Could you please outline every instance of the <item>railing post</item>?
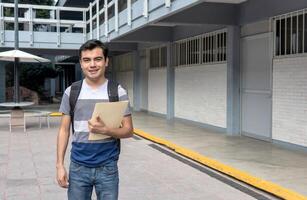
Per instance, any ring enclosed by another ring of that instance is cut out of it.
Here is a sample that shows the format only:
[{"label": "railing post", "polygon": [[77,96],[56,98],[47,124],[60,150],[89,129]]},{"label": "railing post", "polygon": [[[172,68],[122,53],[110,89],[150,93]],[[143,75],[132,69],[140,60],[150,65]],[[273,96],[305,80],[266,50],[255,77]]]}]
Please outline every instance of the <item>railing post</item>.
[{"label": "railing post", "polygon": [[99,19],[99,0],[96,0],[97,4],[96,2],[96,25],[97,37],[98,41],[100,37],[99,22],[100,24]]},{"label": "railing post", "polygon": [[131,13],[132,15],[131,8],[131,0],[127,0],[127,22],[128,26],[131,26],[131,22],[132,18]]},{"label": "railing post", "polygon": [[119,20],[118,15],[118,0],[115,0],[115,6],[114,4],[115,14],[115,32],[118,32],[119,27],[119,23],[118,18]]},{"label": "railing post", "polygon": [[58,38],[57,42],[57,46],[59,47],[61,42],[60,27],[60,11],[58,7],[56,10],[57,27],[57,38]]},{"label": "railing post", "polygon": [[84,9],[83,14],[83,42],[85,42],[87,38],[86,39],[87,29],[86,31],[87,27],[86,16],[86,12]]},{"label": "railing post", "polygon": [[5,32],[4,27],[5,29],[4,24],[4,17],[3,6],[4,5],[0,4],[0,28],[1,34],[0,38],[2,46],[4,43],[4,34]]},{"label": "railing post", "polygon": [[165,0],[165,7],[168,8],[171,6],[171,0]]},{"label": "railing post", "polygon": [[89,7],[90,11],[89,9],[89,13],[90,17],[89,15],[90,19],[90,39],[94,38],[93,37],[93,26],[92,19],[93,21],[92,16],[92,3],[91,1]]},{"label": "railing post", "polygon": [[105,22],[105,37],[108,37],[108,0],[104,0],[104,8],[105,20],[104,24]]},{"label": "railing post", "polygon": [[144,5],[143,10],[143,15],[146,19],[148,16],[148,0],[144,0],[144,2],[143,7]]},{"label": "railing post", "polygon": [[33,46],[34,37],[33,32],[33,8],[34,7],[30,6],[29,11],[29,30],[30,34],[29,32],[30,36],[30,46]]}]

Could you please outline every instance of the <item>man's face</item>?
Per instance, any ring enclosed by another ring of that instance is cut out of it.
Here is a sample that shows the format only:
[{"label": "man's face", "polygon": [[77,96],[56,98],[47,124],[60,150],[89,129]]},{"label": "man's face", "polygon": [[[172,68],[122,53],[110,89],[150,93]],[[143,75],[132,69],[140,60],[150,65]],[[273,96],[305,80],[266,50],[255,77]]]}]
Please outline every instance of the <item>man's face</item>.
[{"label": "man's face", "polygon": [[92,50],[86,50],[81,52],[81,57],[80,62],[83,73],[84,73],[85,77],[93,81],[100,79],[102,77],[104,77],[105,69],[107,67],[108,63],[108,58],[105,58],[103,54],[103,50],[101,48],[97,47]]}]

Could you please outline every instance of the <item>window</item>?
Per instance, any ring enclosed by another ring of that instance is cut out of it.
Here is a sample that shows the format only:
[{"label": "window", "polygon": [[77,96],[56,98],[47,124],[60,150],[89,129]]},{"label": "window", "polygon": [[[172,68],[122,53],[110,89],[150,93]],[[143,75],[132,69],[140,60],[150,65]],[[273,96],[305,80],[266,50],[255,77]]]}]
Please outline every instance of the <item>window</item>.
[{"label": "window", "polygon": [[215,32],[209,33],[179,41],[175,42],[173,45],[173,64],[176,66],[186,66],[207,63],[211,63],[222,62],[226,61],[226,40],[227,34],[226,30],[221,30]]},{"label": "window", "polygon": [[213,33],[205,34],[202,39],[203,48],[202,49],[202,63],[209,63],[222,62],[226,61],[226,45],[227,33],[224,31],[217,33]]},{"label": "window", "polygon": [[279,16],[273,18],[274,32],[275,52],[275,56],[293,55],[305,53],[307,52],[307,14],[304,10],[302,11],[298,11]]},{"label": "window", "polygon": [[160,50],[161,66],[162,67],[166,67],[167,65],[167,47],[165,46],[163,47],[161,47]]},{"label": "window", "polygon": [[133,54],[131,53],[128,53],[124,54],[117,56],[114,57],[113,62],[115,69],[120,72],[128,71],[132,71],[133,69]]},{"label": "window", "polygon": [[167,65],[167,48],[168,47],[165,46],[161,47],[153,48],[149,50],[150,62],[150,68],[157,68],[166,67]]}]

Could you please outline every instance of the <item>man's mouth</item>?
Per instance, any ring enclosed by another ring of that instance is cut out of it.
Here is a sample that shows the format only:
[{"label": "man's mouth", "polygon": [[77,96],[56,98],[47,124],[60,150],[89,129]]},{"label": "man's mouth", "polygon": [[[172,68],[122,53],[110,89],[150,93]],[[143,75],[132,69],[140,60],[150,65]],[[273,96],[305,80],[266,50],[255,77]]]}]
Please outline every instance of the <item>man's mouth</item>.
[{"label": "man's mouth", "polygon": [[90,75],[91,74],[94,74],[98,72],[98,68],[97,70],[89,70]]}]

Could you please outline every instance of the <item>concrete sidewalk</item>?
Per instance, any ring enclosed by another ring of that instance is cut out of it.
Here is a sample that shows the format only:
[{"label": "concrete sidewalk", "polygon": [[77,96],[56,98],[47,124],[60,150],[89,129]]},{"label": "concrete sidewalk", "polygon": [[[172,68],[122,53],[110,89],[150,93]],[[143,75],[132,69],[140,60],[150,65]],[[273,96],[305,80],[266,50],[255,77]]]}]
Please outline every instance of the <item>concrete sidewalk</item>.
[{"label": "concrete sidewalk", "polygon": [[[307,165],[306,152],[290,150],[265,142],[246,137],[230,137],[223,134],[180,122],[168,124],[164,118],[156,117],[140,112],[133,113],[134,127],[145,131],[153,135],[160,137],[231,166],[255,176],[278,184],[307,196]],[[36,118],[28,122],[27,133],[20,130],[14,130],[10,135],[6,120],[0,121],[0,199],[8,200],[13,199],[66,199],[66,191],[58,187],[55,180],[56,136],[60,117],[53,117],[51,121],[51,129],[47,129],[45,124],[40,130]],[[175,161],[148,147],[149,142],[142,140],[129,139],[124,141],[122,156],[120,161],[121,173],[121,199],[193,199],[188,197],[192,196],[196,199],[203,199],[211,195],[211,199],[250,199],[252,195],[247,195],[239,191],[224,189],[230,187],[223,183],[218,183],[214,180],[207,179],[201,174],[181,165]],[[53,111],[57,111],[57,106],[52,105],[41,109]],[[234,195],[234,197],[225,198],[223,191]],[[165,188],[170,191],[174,195],[169,195]],[[215,187],[220,188],[215,191]]]},{"label": "concrete sidewalk", "polygon": [[[235,200],[272,199],[266,195],[237,183],[221,175],[217,175],[213,172],[187,160],[149,141],[136,137],[122,140],[122,152],[119,164],[120,174],[120,200],[161,200],[201,200],[205,199],[220,200]],[[53,118],[50,129],[43,127],[41,130],[36,124],[36,120],[29,122],[27,132],[15,130],[10,134],[6,129],[6,124],[1,121],[0,124],[0,200],[61,200],[66,199],[66,190],[59,187],[55,180],[56,138],[59,121],[59,118]],[[68,166],[69,151],[65,161]],[[94,194],[92,199],[96,199]]]},{"label": "concrete sidewalk", "polygon": [[267,142],[258,140],[243,136],[237,137],[228,136],[222,133],[207,130],[203,128],[181,122],[167,123],[164,118],[153,116],[140,112],[138,113],[134,113],[134,127],[142,130],[153,135],[167,140],[201,154],[219,161],[225,164],[246,172],[252,175],[272,182],[307,196],[307,191],[306,187],[307,183],[307,152],[296,150],[292,150]]}]

